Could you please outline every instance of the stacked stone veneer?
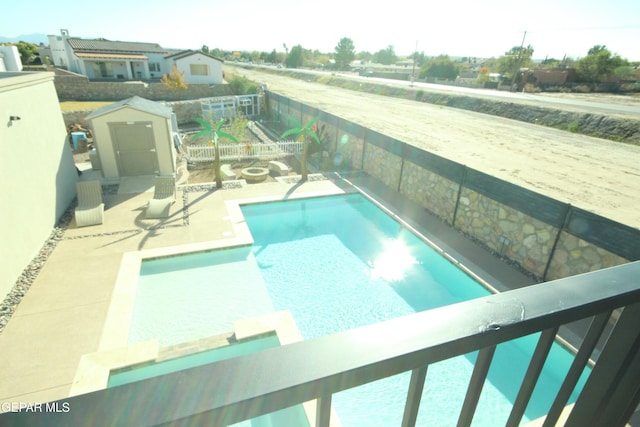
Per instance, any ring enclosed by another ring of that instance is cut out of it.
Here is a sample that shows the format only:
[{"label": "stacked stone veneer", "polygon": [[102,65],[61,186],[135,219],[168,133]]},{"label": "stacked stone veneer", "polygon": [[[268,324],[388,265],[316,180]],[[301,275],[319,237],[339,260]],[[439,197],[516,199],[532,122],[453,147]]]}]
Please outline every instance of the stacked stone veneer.
[{"label": "stacked stone veneer", "polygon": [[455,221],[455,227],[483,243],[492,250],[504,257],[516,262],[528,271],[539,277],[543,276],[559,229],[469,189],[463,188],[460,195]]},{"label": "stacked stone veneer", "polygon": [[546,276],[547,280],[551,280],[589,272],[626,263],[628,260],[570,234],[562,231],[555,249]]},{"label": "stacked stone veneer", "polygon": [[363,161],[363,149],[365,142],[363,138],[347,133],[342,133],[338,139],[339,141],[337,145],[337,152],[343,155],[343,162],[353,169],[357,169],[361,168]]},{"label": "stacked stone veneer", "polygon": [[[187,101],[168,102],[167,104],[171,107],[176,115],[177,120],[179,124],[183,124],[193,122],[195,117],[196,118],[202,117],[202,111],[201,100],[191,100]],[[66,125],[73,124],[81,124],[88,128],[90,124],[85,121],[85,117],[96,110],[77,110],[73,111],[68,111],[63,113],[64,121]]]},{"label": "stacked stone veneer", "polygon": [[363,170],[371,176],[381,181],[390,188],[397,189],[401,174],[402,166],[402,158],[389,152],[382,148],[372,144],[366,144],[364,152],[364,165]]},{"label": "stacked stone veneer", "polygon": [[[632,255],[625,257],[611,251],[616,249],[609,244],[609,251],[588,240],[589,236],[578,237],[568,231],[563,215],[570,217],[573,208],[567,205],[564,213],[559,209],[546,223],[538,213],[546,211],[544,203],[552,203],[557,208],[559,202],[544,197],[525,208],[516,208],[517,204],[497,200],[463,184],[465,175],[472,170],[461,165],[422,151],[416,156],[416,148],[362,127],[356,124],[275,94],[270,94],[269,109],[270,115],[286,128],[292,127],[286,117],[293,117],[297,120],[319,117],[318,124],[324,126],[328,149],[343,154],[344,159],[353,169],[360,169],[385,184],[389,189],[399,192],[496,253],[518,264],[524,269],[544,280],[552,280],[622,264],[640,258],[637,254],[640,249],[628,247],[620,252]],[[606,227],[611,224],[613,236],[622,236],[627,240],[640,241],[640,231],[628,230],[621,233],[615,230],[620,224],[597,220],[593,227]],[[504,181],[489,177],[486,186],[491,187]],[[512,185],[520,193],[528,191]],[[416,164],[414,157],[422,157]],[[454,169],[461,169],[455,173],[449,173]]]},{"label": "stacked stone veneer", "polygon": [[425,208],[450,224],[454,223],[453,222],[458,192],[460,188],[459,184],[417,165],[411,161],[405,160],[400,187],[400,192],[407,197]]},{"label": "stacked stone veneer", "polygon": [[54,84],[60,101],[117,101],[134,96],[138,96],[155,101],[174,101],[232,95],[230,85],[189,84],[186,89],[172,89],[159,82],[148,82],[91,81],[84,76],[66,76],[56,75]]}]

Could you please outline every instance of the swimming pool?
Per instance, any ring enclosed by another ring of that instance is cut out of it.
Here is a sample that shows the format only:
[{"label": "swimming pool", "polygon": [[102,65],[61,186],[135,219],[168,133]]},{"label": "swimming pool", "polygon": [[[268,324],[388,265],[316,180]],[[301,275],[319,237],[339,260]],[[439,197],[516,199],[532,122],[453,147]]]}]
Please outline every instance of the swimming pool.
[{"label": "swimming pool", "polygon": [[[110,371],[107,387],[113,387],[203,365],[231,358],[254,353],[262,350],[279,346],[280,342],[276,334],[269,334],[213,348],[208,350],[198,351],[176,357],[171,357],[161,361],[148,362]],[[230,427],[264,427],[276,425],[283,425],[308,426],[307,417],[301,405],[291,407],[250,420],[234,424]]]},{"label": "swimming pool", "polygon": [[[241,208],[255,242],[251,250],[218,251],[179,258],[155,261],[158,268],[151,281],[157,284],[163,275],[160,270],[172,271],[171,262],[183,272],[192,270],[190,266],[194,261],[196,270],[204,269],[202,257],[213,259],[236,256],[240,264],[237,273],[255,278],[254,268],[259,272],[256,289],[264,289],[268,303],[264,299],[264,294],[245,294],[251,301],[250,306],[258,305],[265,309],[291,311],[305,340],[441,306],[488,295],[490,292],[363,196],[349,195],[245,205]],[[505,422],[536,342],[536,335],[499,346],[479,403],[473,425],[499,425]],[[400,425],[409,379],[409,373],[336,394],[333,399],[334,407],[344,426]],[[448,425],[455,423],[466,391],[476,355],[471,354],[430,366],[418,418],[418,425]],[[523,421],[545,415],[551,403],[549,399],[558,388],[573,357],[559,345],[554,347]],[[207,270],[216,283],[226,283],[224,287],[216,290],[220,295],[233,290],[238,277],[229,273],[227,262],[217,262],[222,270]],[[213,279],[191,279],[205,283]]]}]

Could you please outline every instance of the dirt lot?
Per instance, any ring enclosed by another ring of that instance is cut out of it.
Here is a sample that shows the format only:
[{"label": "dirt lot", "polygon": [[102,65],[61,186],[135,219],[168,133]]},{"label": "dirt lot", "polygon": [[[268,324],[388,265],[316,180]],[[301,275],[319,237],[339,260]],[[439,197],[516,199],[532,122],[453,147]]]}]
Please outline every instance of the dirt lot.
[{"label": "dirt lot", "polygon": [[269,90],[313,106],[486,173],[640,229],[640,146],[619,143],[497,117],[412,101],[361,93],[260,72],[234,68],[234,72],[244,75],[253,80],[266,83]]}]

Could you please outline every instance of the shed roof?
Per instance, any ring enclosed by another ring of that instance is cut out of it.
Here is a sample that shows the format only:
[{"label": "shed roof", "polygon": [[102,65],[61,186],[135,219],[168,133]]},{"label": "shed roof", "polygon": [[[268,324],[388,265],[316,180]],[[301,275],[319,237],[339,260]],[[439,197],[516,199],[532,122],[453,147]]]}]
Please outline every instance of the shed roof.
[{"label": "shed roof", "polygon": [[136,96],[135,96],[130,98],[114,103],[98,109],[86,116],[85,119],[90,120],[95,118],[126,107],[131,108],[154,115],[162,117],[171,118],[173,111],[170,107],[162,103],[149,100]]}]

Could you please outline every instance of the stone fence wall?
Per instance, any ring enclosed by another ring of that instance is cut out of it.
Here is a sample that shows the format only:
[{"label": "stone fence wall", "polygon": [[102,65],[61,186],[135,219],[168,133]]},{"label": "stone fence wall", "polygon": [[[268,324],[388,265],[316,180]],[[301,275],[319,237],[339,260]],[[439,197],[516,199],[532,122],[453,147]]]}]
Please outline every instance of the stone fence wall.
[{"label": "stone fence wall", "polygon": [[337,155],[348,168],[363,171],[389,188],[402,194],[499,255],[519,265],[542,280],[552,280],[616,265],[640,259],[640,231],[488,175],[368,129],[349,121],[278,95],[267,92],[267,107],[269,119],[277,128],[285,129],[291,126],[287,118],[292,117],[305,123],[312,117],[318,117],[317,128],[323,140],[323,149],[333,156]]},{"label": "stone fence wall", "polygon": [[[173,110],[175,114],[179,125],[187,124],[194,121],[193,118],[202,118],[202,108],[200,99],[195,100],[168,102],[167,103]],[[90,127],[88,121],[85,121],[85,117],[96,110],[77,110],[73,111],[63,112],[63,116],[65,125],[79,124],[86,128]]]},{"label": "stone fence wall", "polygon": [[[166,101],[173,109],[179,124],[191,123],[194,118],[202,116],[200,99],[233,95],[230,86],[225,84],[212,86],[205,84],[190,84],[187,89],[181,90],[171,89],[159,82],[122,82],[90,81],[86,76],[76,75],[63,75],[57,74],[54,80],[55,87],[60,101],[118,101],[136,96],[155,101]],[[94,110],[77,110],[62,113],[66,125],[78,124],[89,127],[84,118]]]},{"label": "stone fence wall", "polygon": [[156,101],[176,101],[221,96],[232,95],[230,86],[225,84],[216,85],[200,84],[189,84],[186,89],[172,89],[159,82],[148,82],[90,81],[86,76],[72,75],[56,75],[54,82],[58,96],[60,101],[117,101],[137,96]]}]

